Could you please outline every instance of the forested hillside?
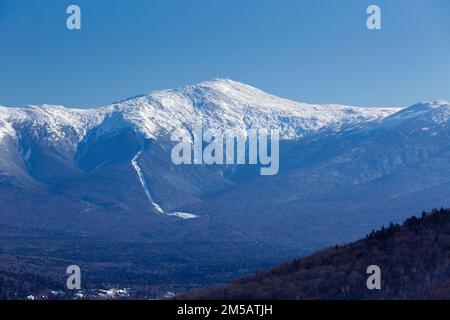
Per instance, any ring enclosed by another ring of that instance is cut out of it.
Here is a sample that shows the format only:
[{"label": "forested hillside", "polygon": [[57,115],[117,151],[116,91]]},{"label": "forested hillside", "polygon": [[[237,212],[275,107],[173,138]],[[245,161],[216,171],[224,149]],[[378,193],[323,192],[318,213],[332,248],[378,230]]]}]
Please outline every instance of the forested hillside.
[{"label": "forested hillside", "polygon": [[[392,224],[388,227],[371,233],[365,239],[352,243],[327,249],[307,257],[289,262],[276,268],[243,278],[231,284],[208,289],[196,290],[178,296],[179,299],[446,299],[450,298],[450,209],[442,209],[427,213],[423,212],[421,218],[413,217],[406,220],[402,225]],[[369,265],[378,265],[381,269],[381,290],[369,290],[365,284],[369,276],[366,272]]]}]

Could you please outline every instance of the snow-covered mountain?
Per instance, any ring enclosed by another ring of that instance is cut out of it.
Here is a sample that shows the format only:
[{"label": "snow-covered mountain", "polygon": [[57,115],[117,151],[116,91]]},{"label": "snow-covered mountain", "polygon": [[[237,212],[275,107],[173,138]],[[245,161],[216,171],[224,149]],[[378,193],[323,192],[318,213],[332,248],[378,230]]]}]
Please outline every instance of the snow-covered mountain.
[{"label": "snow-covered mountain", "polygon": [[231,128],[241,130],[256,128],[277,129],[281,130],[281,137],[287,139],[294,139],[325,128],[337,129],[345,124],[353,124],[380,119],[394,112],[392,109],[375,109],[359,108],[336,105],[311,105],[294,102],[271,95],[250,86],[230,80],[219,79],[185,87],[180,89],[160,91],[122,102],[111,107],[122,114],[125,120],[136,125],[139,131],[149,138],[154,138],[163,133],[186,127],[190,128],[193,123],[203,120],[207,127],[216,128]]},{"label": "snow-covered mountain", "polygon": [[[240,267],[232,258],[252,265],[263,247],[271,262],[340,242],[359,238],[371,229],[431,207],[450,206],[450,104],[444,101],[424,102],[405,108],[365,108],[337,105],[318,105],[299,103],[274,96],[247,85],[227,79],[219,79],[177,89],[152,92],[102,107],[89,109],[72,109],[56,106],[0,107],[0,230],[19,230],[24,238],[43,234],[63,234],[68,240],[78,236],[149,243],[171,261],[186,261],[186,251],[193,252],[191,257],[212,273],[215,256],[197,248],[214,243],[221,249],[220,264]],[[276,176],[262,177],[255,166],[237,165],[176,165],[172,163],[170,134],[177,129],[191,130],[200,121],[208,128],[245,130],[251,128],[276,129],[280,131],[280,170]]]},{"label": "snow-covered mountain", "polygon": [[[406,130],[409,138],[412,132],[417,131],[421,134],[434,135],[449,123],[449,104],[444,101],[421,103],[404,109],[386,108],[365,108],[337,105],[316,105],[295,102],[277,97],[250,86],[227,79],[217,79],[176,89],[158,91],[144,94],[100,108],[84,109],[73,109],[48,105],[17,108],[0,107],[0,147],[3,151],[0,157],[0,173],[5,177],[11,177],[26,185],[41,183],[60,186],[72,179],[85,179],[87,174],[115,165],[122,165],[133,169],[133,179],[139,178],[142,188],[140,192],[146,195],[154,211],[162,212],[198,202],[207,194],[216,192],[249,178],[249,169],[244,167],[229,169],[225,167],[205,168],[179,168],[170,163],[169,154],[170,145],[168,136],[177,129],[192,130],[194,124],[200,122],[208,128],[247,130],[253,128],[278,129],[282,139],[302,150],[300,155],[292,155],[286,150],[281,160],[288,167],[306,155],[312,158],[313,151],[307,149],[313,144],[314,151],[327,150],[307,161],[322,163],[329,154],[342,154],[332,162],[348,162],[354,170],[350,172],[336,168],[332,176],[341,176],[355,184],[365,183],[388,173],[390,169],[421,158],[424,151],[400,155],[404,149],[393,143],[389,146],[380,146],[380,142],[390,139],[397,134]],[[367,155],[367,144],[374,144],[369,150],[387,151],[392,146],[396,146],[384,160],[368,167],[366,161],[371,161],[379,155]],[[159,173],[143,170],[142,166],[158,166]],[[280,199],[293,197],[288,194],[280,195]],[[320,184],[312,190],[328,188]],[[147,181],[151,178],[157,180],[159,176],[162,181]],[[322,175],[321,168],[314,179]],[[157,188],[158,183],[163,183],[164,187]]]},{"label": "snow-covered mountain", "polygon": [[[398,110],[383,108],[362,108],[338,105],[314,105],[294,102],[271,95],[250,86],[227,79],[218,79],[177,89],[152,92],[99,108],[87,109],[73,109],[48,105],[19,108],[0,107],[0,142],[5,150],[0,160],[0,172],[29,185],[37,181],[49,185],[62,184],[73,178],[83,176],[80,171],[91,172],[115,163],[127,163],[132,166],[152,209],[158,213],[184,218],[193,218],[198,216],[185,212],[167,212],[155,198],[146,180],[145,173],[139,163],[141,155],[145,150],[145,141],[153,141],[160,145],[165,145],[170,134],[177,129],[193,130],[194,124],[202,123],[206,128],[221,129],[233,129],[243,132],[249,129],[279,129],[281,139],[298,140],[322,131],[337,132],[342,129],[374,124]],[[169,209],[199,200],[198,196],[186,194],[183,201],[170,201]],[[203,189],[200,194],[228,186],[226,179],[211,189],[208,183],[193,189]],[[211,172],[206,171],[203,179],[215,181],[221,177],[211,177]],[[166,170],[172,166],[166,158],[163,165]],[[182,178],[190,184],[195,184],[192,177]],[[177,191],[178,186],[174,185],[168,189]],[[222,169],[213,175],[223,175]],[[179,190],[179,194],[184,194],[185,190]]]},{"label": "snow-covered mountain", "polygon": [[326,128],[337,130],[344,125],[353,125],[381,119],[399,110],[390,108],[362,108],[338,105],[316,105],[299,103],[274,96],[247,85],[227,79],[219,79],[177,89],[158,91],[125,100],[105,107],[92,109],[70,109],[59,106],[44,105],[19,108],[10,108],[0,107],[0,138],[7,136],[17,137],[21,130],[26,128],[41,138],[50,141],[69,140],[76,146],[90,130],[97,127],[97,136],[129,127],[147,138],[156,138],[180,128],[190,128],[195,122],[202,121],[210,128],[231,128],[244,130],[250,128],[280,129],[283,139],[295,139]]}]

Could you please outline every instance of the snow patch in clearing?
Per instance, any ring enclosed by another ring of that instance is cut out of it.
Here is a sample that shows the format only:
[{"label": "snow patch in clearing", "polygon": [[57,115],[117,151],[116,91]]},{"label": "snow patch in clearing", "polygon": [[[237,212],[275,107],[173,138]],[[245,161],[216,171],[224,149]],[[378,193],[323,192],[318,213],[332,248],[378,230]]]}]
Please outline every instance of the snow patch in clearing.
[{"label": "snow patch in clearing", "polygon": [[170,212],[172,213],[167,213],[167,215],[177,217],[183,219],[195,219],[200,217],[198,216],[190,213],[182,212]]}]

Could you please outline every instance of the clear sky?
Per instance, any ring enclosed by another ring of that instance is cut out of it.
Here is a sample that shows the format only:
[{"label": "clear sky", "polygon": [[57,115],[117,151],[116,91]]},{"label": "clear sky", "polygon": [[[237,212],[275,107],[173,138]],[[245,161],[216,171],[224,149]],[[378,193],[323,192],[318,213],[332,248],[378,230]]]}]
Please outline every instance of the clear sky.
[{"label": "clear sky", "polygon": [[[171,88],[219,77],[226,77],[249,84],[283,97],[305,102],[324,103],[328,102],[368,106],[404,106],[423,100],[450,99],[450,1],[446,0],[307,0],[39,0],[0,0],[0,105],[14,106],[28,104],[61,104],[72,107],[90,107],[102,105],[141,93],[159,89]],[[369,4],[378,4],[382,10],[382,30],[372,32],[366,28],[366,9]],[[69,31],[66,27],[66,7],[71,4],[78,4],[82,11],[82,31]]]}]

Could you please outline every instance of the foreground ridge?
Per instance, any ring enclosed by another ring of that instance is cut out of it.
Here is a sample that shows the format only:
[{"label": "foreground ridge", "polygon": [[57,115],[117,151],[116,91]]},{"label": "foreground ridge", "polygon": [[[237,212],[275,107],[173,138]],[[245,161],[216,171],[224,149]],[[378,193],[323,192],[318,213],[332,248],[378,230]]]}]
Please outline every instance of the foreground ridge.
[{"label": "foreground ridge", "polygon": [[[392,224],[368,235],[363,239],[349,244],[327,249],[301,259],[294,260],[271,270],[263,271],[236,281],[231,284],[207,289],[196,290],[177,296],[178,299],[446,299],[450,298],[450,254],[448,250],[450,243],[450,209],[434,210],[428,214],[424,212],[420,218],[414,216],[406,220],[402,225]],[[367,275],[366,270],[369,265],[378,265],[381,269],[381,290],[368,290],[366,286]]]}]

